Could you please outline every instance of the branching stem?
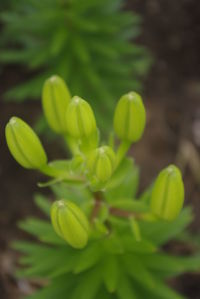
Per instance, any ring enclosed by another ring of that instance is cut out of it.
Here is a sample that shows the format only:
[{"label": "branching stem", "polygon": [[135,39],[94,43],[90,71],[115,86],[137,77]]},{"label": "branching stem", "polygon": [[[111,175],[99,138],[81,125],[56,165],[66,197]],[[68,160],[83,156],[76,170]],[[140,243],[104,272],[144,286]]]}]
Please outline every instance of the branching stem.
[{"label": "branching stem", "polygon": [[97,216],[100,210],[102,203],[102,196],[101,192],[96,192],[94,193],[95,201],[95,202],[93,210],[91,216],[91,222],[94,222],[95,218],[97,218]]},{"label": "branching stem", "polygon": [[[128,218],[133,217],[136,219],[140,219],[141,217],[142,216],[138,213],[131,211],[124,210],[114,207],[110,206],[109,208],[109,212],[111,215],[123,218],[125,218],[130,219]],[[91,222],[94,222],[95,218],[97,218],[98,215],[102,205],[104,203],[103,200],[102,193],[100,192],[96,192],[95,194],[94,192],[95,202],[94,207],[91,216]]]},{"label": "branching stem", "polygon": [[136,218],[140,218],[140,215],[137,213],[130,211],[124,210],[118,209],[120,208],[110,207],[109,210],[110,214],[112,214],[112,215],[124,218],[128,218],[132,217]]}]

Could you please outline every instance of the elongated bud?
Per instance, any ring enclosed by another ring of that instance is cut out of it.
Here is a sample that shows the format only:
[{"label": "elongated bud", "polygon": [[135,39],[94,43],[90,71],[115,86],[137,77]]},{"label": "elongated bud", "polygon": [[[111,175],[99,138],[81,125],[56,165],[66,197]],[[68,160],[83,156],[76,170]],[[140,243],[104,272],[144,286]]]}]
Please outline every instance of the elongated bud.
[{"label": "elongated bud", "polygon": [[116,107],[114,115],[114,128],[115,132],[120,139],[129,141],[130,142],[134,142],[138,141],[141,137],[143,133],[146,121],[146,115],[144,106],[141,98],[140,95],[135,92],[130,92],[130,93],[123,95],[120,99]]},{"label": "elongated bud", "polygon": [[42,95],[42,104],[45,116],[49,125],[53,131],[54,130],[57,133],[66,133],[67,129],[66,124],[66,111],[71,98],[70,92],[69,91],[63,79],[56,75],[54,75],[45,81],[43,88]]},{"label": "elongated bud", "polygon": [[77,96],[74,96],[67,109],[66,115],[66,119],[68,131],[69,134],[75,138],[83,138],[88,137],[93,133],[96,131],[96,122],[93,111],[92,110],[89,104],[84,100]]},{"label": "elongated bud", "polygon": [[102,146],[92,151],[87,161],[87,167],[90,175],[95,178],[100,182],[106,182],[111,176],[115,168],[116,164],[116,156],[114,152],[111,147],[107,146]]},{"label": "elongated bud", "polygon": [[88,241],[89,231],[89,223],[85,215],[82,211],[77,205],[70,201],[66,200],[60,200],[55,202],[54,202],[51,208],[51,218],[52,224],[57,234],[62,238],[70,245],[75,248],[80,249],[86,246]]},{"label": "elongated bud", "polygon": [[152,191],[151,200],[151,209],[154,214],[163,219],[171,221],[175,219],[179,214],[182,208],[184,200],[184,187],[181,174],[178,168],[173,165],[168,166],[168,167],[161,171],[156,180]]},{"label": "elongated bud", "polygon": [[5,130],[8,147],[11,153],[17,162],[24,167],[30,169],[39,169],[47,163],[47,157],[42,145],[38,137],[29,125],[19,118],[17,117],[12,117],[9,122],[6,126],[6,130]]}]

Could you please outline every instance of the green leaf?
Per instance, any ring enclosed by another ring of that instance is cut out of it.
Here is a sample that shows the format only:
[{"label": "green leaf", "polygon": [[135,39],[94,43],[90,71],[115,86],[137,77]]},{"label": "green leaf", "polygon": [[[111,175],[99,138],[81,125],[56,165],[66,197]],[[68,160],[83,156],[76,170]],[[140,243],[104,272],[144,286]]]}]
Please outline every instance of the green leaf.
[{"label": "green leaf", "polygon": [[54,279],[52,283],[44,288],[40,290],[34,294],[25,298],[26,299],[42,299],[46,298],[50,299],[61,298],[65,298],[66,294],[69,293],[71,286],[75,285],[74,284],[74,277],[70,274],[66,275],[64,275],[59,277],[56,279]]},{"label": "green leaf", "polygon": [[122,236],[121,237],[122,243],[126,250],[126,252],[144,253],[152,253],[156,251],[157,249],[155,245],[149,241],[144,239],[144,238],[139,242],[135,239],[134,238],[132,235],[128,235],[122,232]]},{"label": "green leaf", "polygon": [[49,164],[49,166],[50,166],[55,169],[59,170],[63,170],[64,173],[66,171],[67,172],[71,170],[71,160],[53,160],[55,161],[51,161]]},{"label": "green leaf", "polygon": [[117,235],[112,234],[107,237],[106,236],[103,240],[102,239],[104,248],[108,253],[115,254],[120,254],[124,253],[124,247],[120,239]]},{"label": "green leaf", "polygon": [[116,200],[111,203],[111,207],[119,208],[120,209],[129,211],[138,212],[148,212],[149,210],[149,208],[145,203],[140,201],[141,200],[136,200],[129,198],[116,198]]},{"label": "green leaf", "polygon": [[102,252],[102,249],[100,245],[99,245],[97,241],[96,243],[89,244],[85,249],[81,251],[77,259],[73,272],[77,274],[90,268],[96,264],[100,260]]},{"label": "green leaf", "polygon": [[171,256],[164,253],[155,253],[157,254],[146,255],[142,256],[142,258],[143,262],[150,271],[156,271],[163,274],[167,277],[170,277],[179,275],[185,272],[192,271],[192,272],[200,270],[200,256],[199,254],[191,256],[185,257]]},{"label": "green leaf", "polygon": [[25,231],[36,236],[39,239],[44,242],[51,244],[61,244],[61,245],[65,244],[65,241],[59,237],[57,235],[54,231],[52,226],[51,223],[46,221],[35,218],[28,218],[28,219],[19,223],[19,227]]},{"label": "green leaf", "polygon": [[46,278],[55,277],[61,274],[71,272],[74,266],[77,256],[77,252],[72,249],[68,246],[61,246],[58,248],[54,248],[42,246],[37,246],[33,244],[25,242],[20,242],[15,244],[15,248],[19,250],[25,252],[26,256],[21,258],[21,263],[24,265],[29,266],[18,270],[17,275],[21,277],[42,277]]},{"label": "green leaf", "polygon": [[102,268],[103,266],[102,272],[103,276],[103,280],[107,289],[109,292],[113,292],[116,290],[119,279],[120,269],[117,256],[111,255],[106,255],[103,260],[103,263]]},{"label": "green leaf", "polygon": [[185,208],[181,213],[178,218],[174,221],[168,222],[170,221],[162,221],[146,222],[140,221],[140,224],[141,234],[146,238],[158,245],[161,245],[174,238],[185,229],[192,220],[193,218],[192,213],[190,208]]},{"label": "green leaf", "polygon": [[18,102],[21,102],[25,100],[26,99],[27,100],[31,98],[39,98],[43,83],[48,76],[49,78],[49,74],[43,74],[23,84],[14,87],[5,93],[5,99],[8,100],[14,100]]},{"label": "green leaf", "polygon": [[[123,259],[125,263],[126,269],[127,269],[130,276],[140,284],[141,284],[143,288],[147,288],[151,295],[151,293],[155,295],[159,298],[168,299],[183,299],[183,297],[175,292],[169,288],[162,282],[159,280],[154,278],[143,265],[143,255],[141,261],[139,258],[128,255],[126,255]],[[160,261],[156,261],[157,264]]]},{"label": "green leaf", "polygon": [[95,298],[96,294],[97,294],[100,287],[101,281],[100,272],[98,267],[95,267],[95,268],[81,275],[79,279],[79,277],[77,277],[76,285],[76,289],[75,287],[71,297],[69,298],[74,299],[80,298],[78,299],[83,299],[88,298],[86,299],[91,299]]},{"label": "green leaf", "polygon": [[152,191],[153,184],[151,185],[140,195],[139,200],[147,204],[149,204]]},{"label": "green leaf", "polygon": [[141,234],[139,224],[137,220],[133,217],[130,217],[129,221],[131,230],[136,241],[139,242],[140,242],[142,237]]},{"label": "green leaf", "polygon": [[93,208],[93,200],[94,202],[92,195],[88,189],[83,186],[70,186],[65,183],[59,183],[59,184],[51,186],[51,187],[57,198],[60,198],[69,199],[78,205],[85,211],[87,212],[89,205],[89,211],[92,206]]},{"label": "green leaf", "polygon": [[34,197],[34,200],[37,206],[48,216],[50,215],[50,210],[51,204],[49,200],[45,198],[46,197],[40,194],[36,194]]},{"label": "green leaf", "polygon": [[154,289],[156,286],[155,282],[154,282],[153,278],[150,274],[145,268],[144,265],[143,260],[136,256],[130,255],[131,254],[126,254],[126,255],[122,257],[122,259],[125,265],[126,269],[128,273],[132,278],[138,282],[143,284],[150,289]]},{"label": "green leaf", "polygon": [[154,294],[160,298],[165,299],[186,299],[185,297],[179,294],[173,290],[168,287],[167,285],[162,282],[158,280],[155,281],[156,287],[152,290],[149,291],[153,294]]},{"label": "green leaf", "polygon": [[121,270],[120,280],[119,278],[120,283],[118,284],[116,292],[119,299],[137,299],[138,297],[135,291],[134,292],[134,287],[130,280],[128,276],[126,276]]},{"label": "green leaf", "polygon": [[139,172],[138,168],[134,163],[132,159],[125,158],[123,161],[117,169],[112,177],[106,187],[105,195],[106,199],[110,202],[115,202],[117,198],[130,198],[134,197],[137,191],[138,184],[139,178]]}]

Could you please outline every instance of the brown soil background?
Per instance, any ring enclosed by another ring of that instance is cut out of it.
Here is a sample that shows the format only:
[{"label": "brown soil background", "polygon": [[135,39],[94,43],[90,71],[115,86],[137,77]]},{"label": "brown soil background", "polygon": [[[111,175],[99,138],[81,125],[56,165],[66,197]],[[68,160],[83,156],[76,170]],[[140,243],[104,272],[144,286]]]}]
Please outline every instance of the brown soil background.
[{"label": "brown soil background", "polygon": [[[144,136],[141,142],[133,147],[133,153],[137,162],[141,167],[141,189],[148,185],[162,167],[178,161],[184,147],[186,153],[185,157],[186,167],[184,173],[184,177],[186,189],[186,204],[190,204],[194,207],[195,219],[191,227],[195,233],[200,234],[200,180],[198,175],[200,168],[198,169],[200,144],[200,2],[193,0],[168,1],[160,0],[127,1],[127,7],[137,12],[143,16],[143,33],[138,41],[147,46],[150,50],[154,58],[154,64],[145,82],[145,93],[144,97],[147,109],[148,122]],[[28,215],[33,215],[39,213],[33,203],[32,194],[38,190],[36,183],[40,178],[37,173],[26,171],[17,165],[8,152],[4,138],[4,127],[9,118],[13,115],[20,116],[30,123],[34,123],[40,110],[40,102],[34,101],[21,104],[3,102],[2,97],[3,92],[17,82],[22,81],[27,76],[26,71],[15,65],[4,69],[0,75],[0,191],[0,299],[15,299],[20,298],[21,294],[31,291],[32,286],[26,281],[15,279],[13,273],[17,258],[17,254],[10,249],[9,245],[12,240],[25,236],[16,228],[16,222]],[[188,273],[173,282],[173,286],[190,299],[200,299],[200,275]],[[49,156],[54,158],[65,154],[60,147],[54,145],[49,141],[45,141]],[[174,251],[186,250],[174,244],[170,250]]]}]

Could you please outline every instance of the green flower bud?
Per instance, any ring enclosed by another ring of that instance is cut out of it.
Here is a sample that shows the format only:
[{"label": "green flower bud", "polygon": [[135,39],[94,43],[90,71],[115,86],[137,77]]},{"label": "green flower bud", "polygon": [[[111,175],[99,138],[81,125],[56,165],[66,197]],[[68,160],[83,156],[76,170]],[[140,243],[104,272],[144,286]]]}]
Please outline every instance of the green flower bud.
[{"label": "green flower bud", "polygon": [[72,137],[76,138],[80,138],[90,137],[92,133],[96,132],[96,122],[93,111],[92,110],[89,104],[84,100],[77,96],[74,96],[67,109],[66,116],[66,120],[67,124],[68,132]]},{"label": "green flower bud", "polygon": [[134,92],[130,92],[130,93],[123,95],[120,99],[116,107],[114,115],[114,129],[117,135],[120,139],[129,141],[130,142],[134,142],[138,141],[141,137],[143,133],[146,121],[146,115],[144,106],[141,98],[140,95]]},{"label": "green flower bud", "polygon": [[152,191],[151,200],[151,209],[154,214],[163,219],[171,221],[175,219],[179,214],[182,208],[184,200],[184,187],[181,174],[178,168],[173,165],[168,166],[168,167],[161,171],[156,180]]},{"label": "green flower bud", "polygon": [[39,169],[47,163],[47,157],[42,145],[38,137],[29,125],[19,118],[17,117],[12,117],[9,122],[6,126],[6,130],[5,131],[8,147],[11,153],[17,162],[24,167],[30,169]]},{"label": "green flower bud", "polygon": [[106,182],[111,176],[115,168],[116,164],[116,156],[114,152],[111,147],[107,146],[103,146],[96,149],[91,152],[87,161],[87,168],[89,172],[89,176],[90,175],[100,182]]},{"label": "green flower bud", "polygon": [[58,76],[54,75],[45,81],[43,88],[42,97],[42,102],[44,113],[48,123],[52,130],[53,130],[57,133],[66,133],[67,129],[66,124],[66,111],[71,98],[70,92],[69,91],[63,79]]},{"label": "green flower bud", "polygon": [[52,224],[57,234],[73,247],[78,249],[85,247],[88,241],[89,231],[89,223],[85,215],[82,211],[77,205],[70,201],[64,200],[60,200],[55,202],[54,202],[51,208],[51,218]]}]

